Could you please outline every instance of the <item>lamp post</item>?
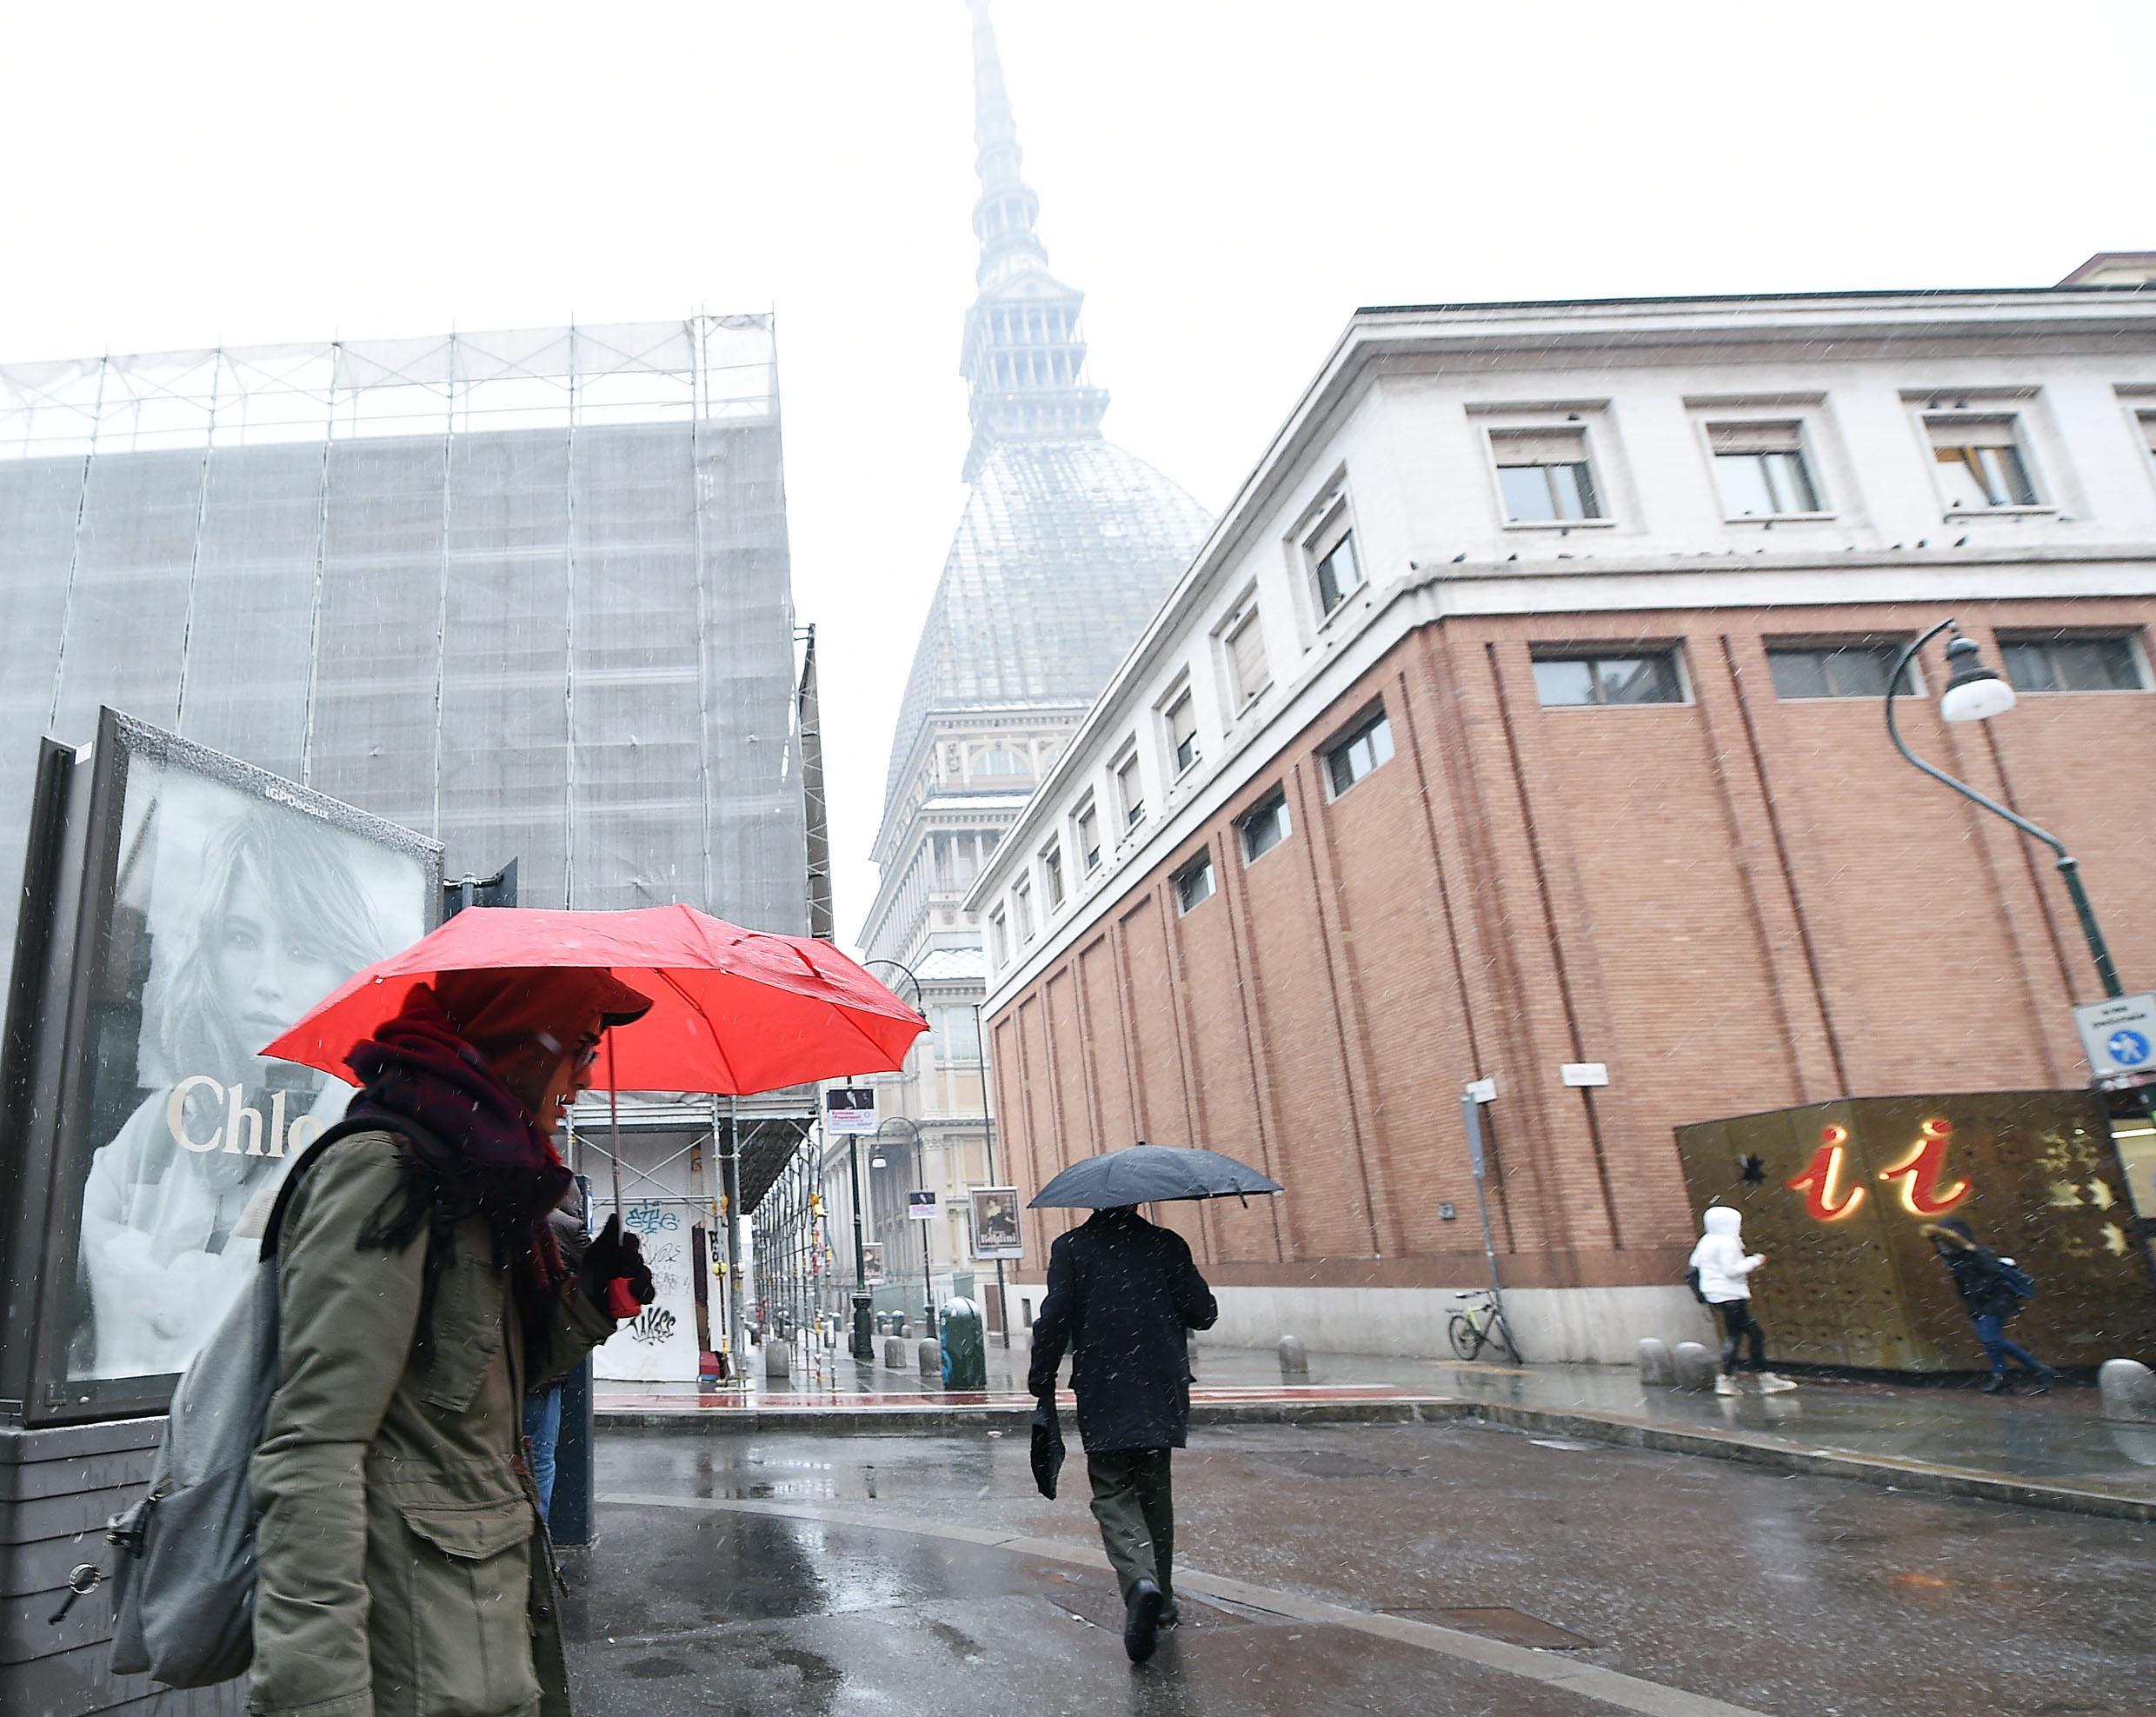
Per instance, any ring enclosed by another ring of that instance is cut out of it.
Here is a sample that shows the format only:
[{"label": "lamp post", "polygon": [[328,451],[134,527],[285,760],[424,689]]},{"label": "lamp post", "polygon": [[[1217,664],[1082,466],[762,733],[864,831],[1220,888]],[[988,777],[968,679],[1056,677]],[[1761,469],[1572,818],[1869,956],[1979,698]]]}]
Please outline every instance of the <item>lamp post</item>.
[{"label": "lamp post", "polygon": [[[871,1296],[866,1284],[862,1194],[857,1135],[848,1135],[849,1179],[852,1197],[855,1273],[851,1333],[851,1354],[857,1361],[872,1364],[875,1358]],[[921,987],[916,975],[902,962],[881,958],[862,962],[865,970],[888,966],[904,976],[911,993],[907,1001],[917,1014],[921,1012]],[[871,1169],[882,1166],[880,1155],[871,1162]]]},{"label": "lamp post", "polygon": [[2054,835],[1913,753],[1899,732],[1894,704],[1911,662],[1931,640],[1945,631],[1956,631],[1946,652],[1950,677],[1939,702],[1941,718],[1949,722],[1983,721],[2012,709],[2017,701],[2013,687],[1984,663],[1977,642],[1960,635],[1951,616],[1929,629],[1903,650],[1892,670],[1884,700],[1886,725],[1893,744],[1907,762],[2049,848],[2073,904],[2106,997],[2119,998],[2125,991],[2080,878],[2079,863]]}]

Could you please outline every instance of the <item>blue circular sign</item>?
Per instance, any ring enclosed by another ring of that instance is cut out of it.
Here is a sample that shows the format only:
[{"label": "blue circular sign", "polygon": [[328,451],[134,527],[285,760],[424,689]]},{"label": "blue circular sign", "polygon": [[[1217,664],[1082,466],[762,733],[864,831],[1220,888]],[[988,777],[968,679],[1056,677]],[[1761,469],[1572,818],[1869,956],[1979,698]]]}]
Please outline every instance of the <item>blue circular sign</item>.
[{"label": "blue circular sign", "polygon": [[2139,1030],[2122,1028],[2112,1034],[2106,1045],[2106,1052],[2115,1062],[2123,1067],[2139,1067],[2149,1061],[2152,1052],[2151,1039]]}]

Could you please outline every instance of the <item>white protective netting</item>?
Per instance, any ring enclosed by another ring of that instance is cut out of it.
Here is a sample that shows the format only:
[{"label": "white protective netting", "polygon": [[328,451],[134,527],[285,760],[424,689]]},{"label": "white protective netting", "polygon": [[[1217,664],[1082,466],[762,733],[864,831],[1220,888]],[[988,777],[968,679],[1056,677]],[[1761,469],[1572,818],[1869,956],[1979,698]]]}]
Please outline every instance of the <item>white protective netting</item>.
[{"label": "white protective netting", "polygon": [[524,903],[607,908],[685,901],[759,928],[805,931],[805,841],[793,692],[794,628],[770,318],[698,316],[681,321],[0,365],[0,882],[10,924],[38,735],[83,742],[104,702],[443,839],[450,877],[518,859]]}]

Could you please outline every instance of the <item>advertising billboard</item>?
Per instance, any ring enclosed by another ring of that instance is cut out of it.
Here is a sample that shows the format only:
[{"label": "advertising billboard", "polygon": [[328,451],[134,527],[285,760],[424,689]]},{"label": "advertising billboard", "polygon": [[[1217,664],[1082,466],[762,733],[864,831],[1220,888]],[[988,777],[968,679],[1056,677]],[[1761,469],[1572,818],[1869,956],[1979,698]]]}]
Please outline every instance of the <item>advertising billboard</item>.
[{"label": "advertising billboard", "polygon": [[[54,775],[89,774],[31,835],[46,842],[50,887],[39,900],[36,862],[18,954],[43,952],[14,976],[9,1042],[12,1077],[6,1150],[43,1221],[16,1249],[39,1253],[35,1269],[10,1267],[17,1285],[37,1284],[33,1306],[10,1304],[10,1341],[30,1322],[31,1418],[90,1418],[162,1408],[173,1382],[248,1277],[269,1208],[295,1155],[342,1114],[351,1088],[316,1072],[255,1053],[352,973],[423,935],[440,916],[440,847],[426,838],[107,709],[89,759]],[[34,1103],[20,1088],[30,1059],[55,1077]]]},{"label": "advertising billboard", "polygon": [[969,1188],[972,1234],[972,1255],[979,1261],[1019,1260],[1024,1256],[1018,1191],[1014,1187],[987,1187]]}]

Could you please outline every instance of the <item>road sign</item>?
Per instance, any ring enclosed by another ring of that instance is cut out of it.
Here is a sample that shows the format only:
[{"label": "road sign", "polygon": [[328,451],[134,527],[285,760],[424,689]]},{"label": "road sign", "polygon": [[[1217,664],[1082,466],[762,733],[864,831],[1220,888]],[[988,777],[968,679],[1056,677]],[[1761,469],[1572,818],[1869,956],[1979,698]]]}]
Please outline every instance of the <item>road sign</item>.
[{"label": "road sign", "polygon": [[934,1221],[938,1215],[938,1194],[934,1190],[914,1189],[907,1193],[907,1218],[916,1221]]},{"label": "road sign", "polygon": [[826,1089],[826,1124],[828,1132],[835,1135],[872,1135],[877,1127],[874,1088],[862,1086],[837,1086]]},{"label": "road sign", "polygon": [[2073,1011],[2095,1078],[2105,1080],[2147,1073],[2156,1068],[2156,993],[2145,993],[2076,1007]]},{"label": "road sign", "polygon": [[1568,1087],[1605,1087],[1610,1082],[1607,1065],[1600,1062],[1563,1063],[1560,1068],[1561,1083]]}]

